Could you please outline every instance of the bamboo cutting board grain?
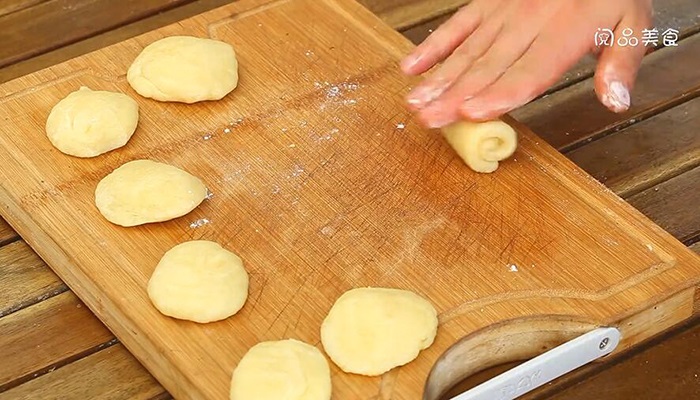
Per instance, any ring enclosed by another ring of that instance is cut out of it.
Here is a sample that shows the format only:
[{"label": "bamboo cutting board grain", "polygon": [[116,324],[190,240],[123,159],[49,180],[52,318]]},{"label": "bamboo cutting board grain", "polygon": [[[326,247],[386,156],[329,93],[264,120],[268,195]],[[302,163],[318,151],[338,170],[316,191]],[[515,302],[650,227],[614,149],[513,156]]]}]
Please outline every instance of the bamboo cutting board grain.
[{"label": "bamboo cutting board grain", "polygon": [[[440,312],[440,329],[435,343],[411,364],[374,378],[345,374],[332,366],[335,399],[420,399],[432,366],[449,347],[465,336],[474,341],[521,331],[530,334],[555,328],[579,332],[597,325],[617,325],[623,332],[622,350],[689,317],[694,311],[694,293],[700,274],[698,258],[519,124],[520,149],[492,175],[478,175],[466,168],[438,133],[420,128],[404,107],[404,95],[415,81],[399,73],[396,62],[411,48],[409,43],[352,0],[296,0],[265,2],[243,0],[2,85],[0,156],[2,214],[13,226],[176,398],[227,399],[231,372],[248,348],[260,341],[294,338],[319,346],[319,326],[332,304],[343,291],[364,285],[408,288],[430,299]],[[164,251],[191,238],[214,240],[242,256],[251,277],[250,298],[240,313],[222,322],[203,325],[170,319],[159,314],[149,303],[145,289],[147,280]],[[239,55],[240,86],[222,101],[190,105],[161,103],[139,97],[127,84],[124,72],[143,47],[157,39],[176,34],[208,36],[232,43]],[[132,228],[113,226],[93,206],[96,182],[123,162],[146,157],[180,167],[202,178],[214,195],[189,215],[168,222]],[[57,152],[45,138],[44,123],[53,104],[80,86],[128,93],[140,102],[141,118],[137,132],[126,147],[94,159],[75,159]],[[475,369],[491,362],[475,353]]]}]

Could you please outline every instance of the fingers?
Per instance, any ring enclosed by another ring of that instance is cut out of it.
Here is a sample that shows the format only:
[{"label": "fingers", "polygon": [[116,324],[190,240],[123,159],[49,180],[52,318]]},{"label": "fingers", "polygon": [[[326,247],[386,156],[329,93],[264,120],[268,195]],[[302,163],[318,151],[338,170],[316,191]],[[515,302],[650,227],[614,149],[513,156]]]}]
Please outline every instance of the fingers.
[{"label": "fingers", "polygon": [[642,30],[650,28],[652,23],[651,7],[647,9],[637,9],[623,18],[615,31],[615,44],[611,47],[602,48],[595,74],[595,91],[600,102],[612,111],[618,113],[627,111],[631,104],[630,92],[632,89],[646,49],[641,40]]},{"label": "fingers", "polygon": [[474,62],[487,52],[489,48],[494,42],[502,26],[500,21],[494,20],[482,25],[461,45],[453,53],[435,72],[408,94],[407,98],[410,106],[415,110],[421,109],[443,94],[462,74],[472,66]]},{"label": "fingers", "polygon": [[[588,53],[595,28],[586,25],[580,20],[576,21],[560,18],[553,18],[540,34],[521,58],[498,80],[475,97],[464,102],[459,108],[459,113],[462,118],[477,121],[484,121],[494,119],[528,102],[545,91],[554,83],[584,55]],[[560,34],[567,31],[566,35]]]},{"label": "fingers", "polygon": [[[444,64],[431,76],[409,94],[408,101],[425,125],[435,128],[442,127],[459,119],[482,121],[494,119],[528,102],[549,88],[583,56],[593,50],[599,61],[595,76],[595,90],[600,101],[612,111],[621,112],[629,109],[631,91],[646,50],[640,39],[642,30],[651,26],[652,16],[651,0],[633,0],[617,3],[609,3],[605,0],[581,2],[555,2],[532,0],[523,1],[474,0],[438,30],[401,63],[405,73],[420,75],[444,59]],[[611,47],[594,48],[594,35],[598,27],[616,27],[615,44]]]},{"label": "fingers", "polygon": [[[420,110],[419,117],[425,125],[435,128],[441,127],[451,123],[460,118],[459,108],[464,101],[475,96],[485,88],[493,83],[507,71],[527,50],[537,36],[538,32],[551,16],[555,7],[540,7],[534,6],[535,12],[531,12],[528,17],[504,28],[486,53],[472,65],[468,65],[451,78],[456,82],[437,99]],[[523,15],[526,7],[534,8],[531,0],[522,6],[513,10],[518,15]],[[447,61],[444,68],[448,67]],[[449,73],[454,73],[455,69]]]},{"label": "fingers", "polygon": [[465,6],[446,22],[433,32],[428,38],[415,48],[413,52],[403,59],[400,66],[404,73],[410,75],[418,75],[430,69],[437,63],[443,60],[448,56],[478,27],[482,20],[482,11],[476,1]]}]

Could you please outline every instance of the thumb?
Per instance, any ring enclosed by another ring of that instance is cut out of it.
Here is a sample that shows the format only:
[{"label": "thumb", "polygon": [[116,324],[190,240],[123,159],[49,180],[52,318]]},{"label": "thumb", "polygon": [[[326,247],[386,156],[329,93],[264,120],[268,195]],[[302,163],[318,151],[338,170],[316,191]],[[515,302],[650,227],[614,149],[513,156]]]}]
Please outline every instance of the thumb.
[{"label": "thumb", "polygon": [[600,102],[610,110],[617,113],[625,112],[630,108],[631,102],[630,93],[633,89],[642,60],[646,52],[646,46],[642,38],[642,31],[649,28],[651,16],[636,15],[636,18],[624,18],[615,31],[614,41],[610,47],[604,47],[599,54],[595,77],[595,91]]}]

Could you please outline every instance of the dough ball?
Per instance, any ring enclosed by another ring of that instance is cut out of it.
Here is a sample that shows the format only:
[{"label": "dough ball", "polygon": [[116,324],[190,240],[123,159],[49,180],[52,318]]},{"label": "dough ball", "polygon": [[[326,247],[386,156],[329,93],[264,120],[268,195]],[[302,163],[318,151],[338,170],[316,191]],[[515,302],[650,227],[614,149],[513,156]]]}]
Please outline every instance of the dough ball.
[{"label": "dough ball", "polygon": [[142,96],[161,101],[192,103],[208,100],[219,100],[235,89],[238,83],[238,64],[236,55],[232,46],[224,42],[210,39],[187,36],[172,36],[161,39],[146,46],[133,62],[127,72],[127,79],[134,90]]},{"label": "dough ball", "polygon": [[233,372],[230,391],[230,400],[327,400],[331,399],[332,386],[329,366],[325,358],[317,348],[303,342],[292,339],[278,341],[262,342],[252,347],[241,360]]},{"label": "dough ball", "polygon": [[500,162],[511,156],[515,152],[517,145],[517,135],[514,129],[503,121],[495,120],[481,123],[460,121],[443,128],[443,134],[447,141],[467,165],[476,172],[485,173],[494,172],[498,167]]},{"label": "dough ball", "polygon": [[357,288],[344,293],[335,303],[321,326],[321,339],[325,350],[333,362],[346,372],[371,376],[380,375],[398,366],[404,365],[414,360],[422,350],[430,346],[435,338],[438,324],[437,313],[431,303],[413,292],[390,288]]},{"label": "dough ball", "polygon": [[163,314],[174,318],[204,323],[225,319],[235,314],[243,307],[248,295],[249,278],[242,261],[237,255],[223,248],[215,242],[196,240],[177,245],[165,253],[156,267],[148,283],[147,290],[149,297],[156,308]]},{"label": "dough ball", "polygon": [[61,100],[52,108],[46,122],[46,133],[52,145],[64,154],[84,158],[90,158],[124,146],[132,136],[136,129],[139,117],[139,110],[137,102],[125,94],[107,91],[94,91],[86,87],[81,87]]},{"label": "dough ball", "polygon": [[170,220],[185,215],[197,207],[207,196],[207,188],[200,179],[184,171],[173,166],[149,160],[135,160],[121,166],[102,179],[98,184],[95,191],[95,202],[98,209],[103,216],[112,223],[126,227]]}]

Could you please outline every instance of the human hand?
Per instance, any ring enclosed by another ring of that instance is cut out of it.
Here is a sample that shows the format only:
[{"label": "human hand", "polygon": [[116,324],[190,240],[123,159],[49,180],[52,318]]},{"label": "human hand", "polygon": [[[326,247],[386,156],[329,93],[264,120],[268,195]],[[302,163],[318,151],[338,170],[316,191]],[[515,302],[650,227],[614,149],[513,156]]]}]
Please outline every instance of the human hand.
[{"label": "human hand", "polygon": [[[473,0],[432,34],[401,62],[401,67],[405,74],[418,75],[429,70],[438,63],[444,61],[435,71],[409,93],[407,101],[423,123],[432,128],[440,128],[460,119],[482,121],[494,119],[530,101],[544,92],[585,55],[590,52],[599,55],[595,76],[595,89],[598,99],[613,112],[624,112],[630,107],[630,96],[645,49],[639,36],[643,29],[652,28],[652,0]],[[616,40],[625,29],[631,29],[640,44],[636,46],[618,46],[596,48],[594,37],[600,28],[613,30]]]}]

